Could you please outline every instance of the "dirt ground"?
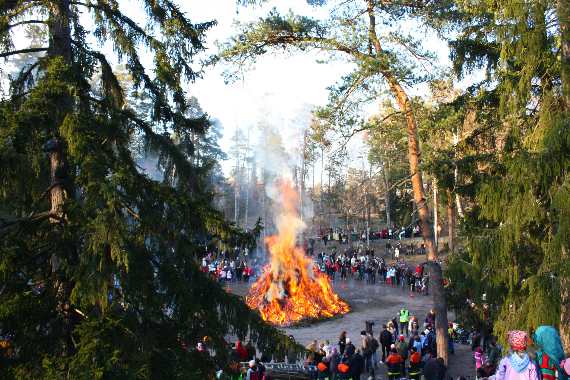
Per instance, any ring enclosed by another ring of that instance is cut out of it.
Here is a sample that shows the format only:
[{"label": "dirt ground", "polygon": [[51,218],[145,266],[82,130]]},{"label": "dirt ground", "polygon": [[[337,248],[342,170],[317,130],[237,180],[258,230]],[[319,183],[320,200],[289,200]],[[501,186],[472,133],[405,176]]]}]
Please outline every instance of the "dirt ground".
[{"label": "dirt ground", "polygon": [[[360,331],[365,328],[365,321],[370,320],[375,323],[373,329],[374,335],[378,336],[381,326],[397,314],[403,305],[410,309],[410,315],[416,315],[422,322],[432,305],[431,296],[424,296],[416,294],[412,295],[404,289],[391,287],[383,284],[370,285],[356,280],[347,281],[335,281],[334,286],[335,291],[351,305],[351,312],[342,317],[320,322],[307,326],[283,329],[288,334],[293,335],[298,342],[305,345],[316,339],[320,342],[328,339],[332,345],[337,343],[340,331],[347,331],[348,337],[354,342],[357,348],[360,343]],[[463,345],[455,345],[455,354],[450,356],[448,376],[455,379],[459,376],[474,377],[475,370],[470,347]],[[235,284],[231,286],[234,293],[244,295],[247,291],[247,286],[243,284]],[[385,367],[381,364],[376,379],[387,379]],[[454,317],[450,312],[448,320],[453,321]]]}]

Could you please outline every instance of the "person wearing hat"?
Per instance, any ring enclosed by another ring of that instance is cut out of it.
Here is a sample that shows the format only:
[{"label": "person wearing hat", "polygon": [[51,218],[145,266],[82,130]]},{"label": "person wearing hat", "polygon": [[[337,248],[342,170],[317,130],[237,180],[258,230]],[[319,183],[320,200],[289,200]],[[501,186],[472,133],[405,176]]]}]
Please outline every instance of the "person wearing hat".
[{"label": "person wearing hat", "polygon": [[257,365],[255,360],[250,360],[248,363],[248,369],[246,373],[246,377],[245,380],[259,380]]},{"label": "person wearing hat", "polygon": [[518,330],[508,332],[508,342],[511,349],[510,353],[500,361],[495,378],[497,380],[538,380],[539,378],[537,368],[534,362],[530,360],[528,353],[526,352],[528,339],[526,332]]},{"label": "person wearing hat", "polygon": [[567,376],[560,366],[561,361],[565,358],[564,349],[563,349],[559,333],[553,326],[539,326],[533,336],[534,343],[537,348],[536,357],[536,363],[541,373],[542,380],[554,380],[557,378],[561,380],[566,380]]}]

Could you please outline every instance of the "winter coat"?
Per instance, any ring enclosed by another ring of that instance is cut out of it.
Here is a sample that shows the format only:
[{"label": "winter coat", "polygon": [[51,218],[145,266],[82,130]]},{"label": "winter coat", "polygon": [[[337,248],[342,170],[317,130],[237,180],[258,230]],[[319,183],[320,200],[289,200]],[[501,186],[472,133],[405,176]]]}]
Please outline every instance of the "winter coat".
[{"label": "winter coat", "polygon": [[539,378],[536,365],[530,359],[526,353],[522,357],[515,353],[511,353],[506,357],[501,360],[497,369],[495,380],[538,380]]}]

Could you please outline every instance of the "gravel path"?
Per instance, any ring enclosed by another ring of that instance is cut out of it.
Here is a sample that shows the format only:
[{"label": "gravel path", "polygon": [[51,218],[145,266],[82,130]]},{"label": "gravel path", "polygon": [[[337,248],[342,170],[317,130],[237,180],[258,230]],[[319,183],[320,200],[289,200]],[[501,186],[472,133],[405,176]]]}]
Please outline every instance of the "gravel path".
[{"label": "gravel path", "polygon": [[[358,348],[360,341],[360,333],[365,327],[365,321],[372,320],[375,324],[373,328],[374,334],[377,338],[382,325],[395,316],[404,305],[409,309],[411,315],[416,315],[420,321],[424,320],[426,314],[432,306],[432,300],[430,296],[424,296],[416,294],[412,295],[400,288],[395,288],[382,284],[370,285],[359,281],[349,280],[345,281],[335,281],[334,286],[335,291],[350,304],[352,310],[345,316],[300,327],[284,328],[285,332],[294,336],[299,343],[306,345],[316,338],[320,342],[328,339],[332,345],[337,343],[340,331],[347,331],[348,336]],[[457,378],[458,376],[473,377],[475,371],[470,346],[456,345],[454,355],[450,356],[450,362],[448,374],[451,378]],[[232,284],[231,289],[234,293],[244,295],[248,288],[246,284]],[[376,377],[378,379],[387,379],[385,367],[381,365]],[[454,317],[452,313],[448,313],[449,320],[453,321]]]}]

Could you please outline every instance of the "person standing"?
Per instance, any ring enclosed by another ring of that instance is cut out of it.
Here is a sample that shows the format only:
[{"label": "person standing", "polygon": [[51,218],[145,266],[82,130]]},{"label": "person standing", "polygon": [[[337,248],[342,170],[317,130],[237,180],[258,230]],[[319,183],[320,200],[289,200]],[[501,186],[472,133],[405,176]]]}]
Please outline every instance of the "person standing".
[{"label": "person standing", "polygon": [[386,325],[384,323],[383,328],[383,329],[380,334],[380,342],[382,350],[382,362],[384,362],[386,358],[389,354],[390,348],[390,346],[393,342],[392,337],[392,333],[388,330]]},{"label": "person standing", "polygon": [[367,372],[373,376],[374,372],[374,368],[372,362],[372,343],[369,335],[363,330],[361,333],[361,346],[360,350],[364,359],[364,368]]},{"label": "person standing", "polygon": [[355,354],[356,348],[349,338],[346,338],[345,356],[349,357],[349,358],[353,356]]},{"label": "person standing", "polygon": [[388,372],[388,379],[393,380],[399,379],[402,375],[402,365],[404,362],[403,358],[397,352],[396,348],[390,349],[390,354],[386,360],[386,364]]},{"label": "person standing", "polygon": [[433,326],[435,325],[435,320],[436,318],[434,309],[431,309],[427,314],[425,320],[425,324]]},{"label": "person standing", "polygon": [[535,363],[531,361],[527,352],[526,353],[528,339],[526,332],[517,330],[508,332],[508,340],[511,350],[509,354],[500,361],[495,377],[496,380],[538,380],[539,378],[538,372]]},{"label": "person standing", "polygon": [[417,351],[415,347],[411,347],[411,353],[409,363],[410,363],[408,371],[408,377],[413,380],[420,380],[421,376],[421,354]]},{"label": "person standing", "polygon": [[405,307],[400,310],[399,320],[400,318],[400,333],[404,335],[404,330],[407,337],[409,334],[409,328],[408,330],[409,322],[409,310]]},{"label": "person standing", "polygon": [[399,340],[396,344],[396,348],[398,352],[398,354],[402,357],[403,361],[402,366],[402,375],[404,376],[406,375],[405,370],[405,364],[406,360],[407,360],[409,347],[407,341],[406,343],[404,335],[400,335]]},{"label": "person standing", "polygon": [[339,349],[339,352],[341,356],[343,355],[345,350],[346,344],[347,335],[346,331],[342,331],[339,337],[338,345]]},{"label": "person standing", "polygon": [[565,373],[561,368],[561,362],[565,357],[564,350],[562,346],[560,336],[557,330],[551,326],[539,326],[533,336],[533,342],[538,349],[536,353],[536,363],[540,372],[542,380],[566,379]]}]

